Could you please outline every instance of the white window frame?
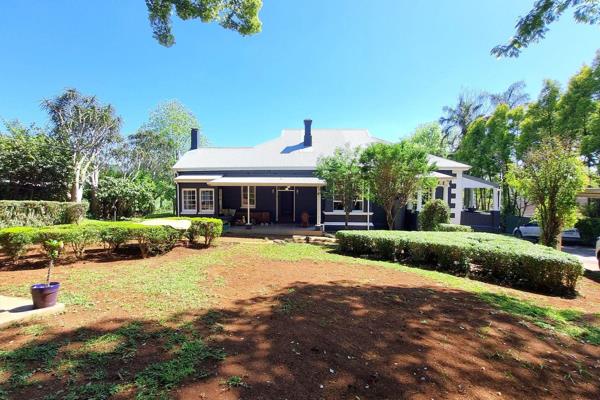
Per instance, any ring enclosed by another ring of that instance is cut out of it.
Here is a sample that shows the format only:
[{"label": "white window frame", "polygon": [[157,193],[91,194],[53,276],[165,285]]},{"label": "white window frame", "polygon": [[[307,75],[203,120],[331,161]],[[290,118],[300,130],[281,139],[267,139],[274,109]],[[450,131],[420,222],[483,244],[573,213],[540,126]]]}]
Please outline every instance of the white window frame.
[{"label": "white window frame", "polygon": [[[199,189],[198,203],[199,207],[199,213],[202,214],[214,214],[215,212],[215,193],[214,189],[200,188],[202,189]],[[212,209],[203,209],[202,206],[202,193],[204,193],[205,192],[210,192],[212,195]]]},{"label": "white window frame", "polygon": [[[193,188],[184,188],[181,190],[182,194],[181,199],[182,214],[196,214],[198,209],[198,196],[197,189]],[[194,193],[194,196],[195,208],[186,208],[186,193]]]},{"label": "white window frame", "polygon": [[256,207],[256,186],[242,186],[240,191],[241,197],[241,208],[245,209],[249,207],[244,203],[244,197],[243,195],[245,190],[250,189],[249,196],[249,202],[251,199],[250,193],[254,192],[254,199],[253,203],[250,203],[249,206],[250,209],[255,209]]},{"label": "white window frame", "polygon": [[[353,208],[350,213],[357,212],[363,212],[364,210],[364,197],[358,197],[360,198],[355,199],[353,203],[355,204],[360,203],[360,208]],[[333,203],[333,211],[336,212],[344,213],[343,207],[343,205],[341,209],[336,209],[336,203],[342,203],[342,200],[336,200],[336,195],[334,194],[332,199]]]}]

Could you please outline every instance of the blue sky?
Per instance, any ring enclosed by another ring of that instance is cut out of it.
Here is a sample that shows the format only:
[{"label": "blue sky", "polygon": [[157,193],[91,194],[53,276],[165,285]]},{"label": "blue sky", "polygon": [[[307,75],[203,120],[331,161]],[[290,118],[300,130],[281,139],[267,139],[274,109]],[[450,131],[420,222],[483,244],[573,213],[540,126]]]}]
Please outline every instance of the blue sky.
[{"label": "blue sky", "polygon": [[500,91],[514,81],[525,80],[530,94],[536,96],[545,77],[565,82],[584,63],[589,63],[600,44],[600,28],[575,24],[570,15],[551,28],[546,40],[529,48],[517,59],[496,59],[489,54],[490,49],[511,36],[517,17],[528,10],[534,0],[458,0],[414,1],[392,0],[265,0],[261,14],[263,32],[251,37],[244,37],[213,24],[175,20],[176,45],[169,49],[161,46],[151,37],[144,0],[55,0],[49,1],[3,0],[0,9],[3,21],[0,25],[0,117],[44,124],[48,119],[39,106],[41,99],[59,94],[65,87],[74,87],[87,94],[95,94],[104,102],[112,103],[124,120],[123,134],[132,133],[145,121],[150,110],[164,100],[179,99],[197,116],[212,144],[222,146],[252,145],[278,135],[282,128],[301,128],[303,118],[311,117],[315,128],[368,128],[372,134],[393,141],[413,130],[418,124],[438,119],[444,105],[454,104],[460,89],[481,89],[493,92]]}]

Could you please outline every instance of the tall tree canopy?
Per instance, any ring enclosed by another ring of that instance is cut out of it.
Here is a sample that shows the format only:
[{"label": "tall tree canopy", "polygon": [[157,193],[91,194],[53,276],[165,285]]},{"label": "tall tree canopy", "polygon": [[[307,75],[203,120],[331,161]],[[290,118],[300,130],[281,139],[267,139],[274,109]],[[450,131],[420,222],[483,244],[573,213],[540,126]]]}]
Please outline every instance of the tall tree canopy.
[{"label": "tall tree canopy", "polygon": [[578,22],[591,25],[600,23],[600,0],[536,0],[527,15],[519,19],[516,25],[516,33],[507,44],[494,47],[491,51],[492,54],[498,56],[518,57],[523,49],[527,47],[532,43],[536,43],[544,38],[549,29],[548,26],[556,21],[567,11],[573,11],[574,20]]},{"label": "tall tree canopy", "polygon": [[443,109],[444,114],[439,120],[444,132],[444,140],[450,145],[451,149],[455,149],[457,145],[466,134],[470,124],[479,117],[485,114],[486,110],[486,97],[483,93],[463,92],[459,95],[457,103],[454,107],[446,105]]},{"label": "tall tree canopy", "polygon": [[[165,200],[174,198],[175,194],[172,180],[173,176],[172,168],[179,156],[190,148],[190,132],[192,128],[201,128],[197,118],[182,104],[176,100],[160,104],[150,115],[149,120],[134,134],[130,136],[129,150],[131,154],[130,166],[135,166],[135,175],[149,175],[156,183],[157,197]],[[199,135],[198,142],[199,147],[207,145],[208,141],[204,135]]]},{"label": "tall tree canopy", "polygon": [[577,207],[576,196],[583,188],[586,180],[584,167],[577,153],[556,137],[544,139],[541,144],[527,153],[521,166],[513,166],[507,180],[521,189],[523,196],[536,206],[536,213],[541,229],[540,242],[547,246],[560,248],[560,235],[566,224],[572,220]]},{"label": "tall tree canopy", "polygon": [[426,148],[411,141],[406,140],[395,144],[375,143],[366,148],[360,158],[362,169],[367,183],[371,189],[375,202],[385,209],[387,225],[390,230],[394,228],[394,222],[400,211],[414,195],[428,174],[436,168],[428,163],[428,154]]},{"label": "tall tree canopy", "polygon": [[449,150],[447,141],[438,122],[430,122],[418,126],[409,137],[409,141],[422,147],[430,154],[442,157],[447,157]]},{"label": "tall tree canopy", "polygon": [[52,200],[63,201],[67,198],[72,174],[71,154],[70,149],[64,146],[55,138],[50,135],[43,129],[39,128],[34,125],[27,127],[16,121],[5,123],[6,132],[0,132],[0,199],[35,200]]},{"label": "tall tree canopy", "polygon": [[163,46],[170,47],[175,43],[175,38],[172,32],[172,24],[171,17],[175,12],[178,17],[184,20],[199,19],[204,23],[217,22],[224,28],[236,31],[243,35],[250,35],[260,32],[262,26],[258,15],[262,5],[262,0],[146,0],[149,16],[154,38]]},{"label": "tall tree canopy", "polygon": [[336,149],[333,155],[320,158],[318,162],[315,174],[326,182],[326,186],[324,192],[325,196],[331,199],[335,196],[337,200],[341,201],[345,214],[345,227],[348,228],[349,214],[352,211],[355,200],[363,197],[364,183],[360,163],[360,148],[352,149],[345,147]]},{"label": "tall tree canopy", "polygon": [[120,117],[115,115],[115,111],[111,105],[103,105],[99,103],[95,96],[84,96],[74,89],[67,89],[64,93],[52,99],[43,100],[42,106],[48,111],[53,127],[53,133],[61,145],[70,149],[71,155],[70,166],[73,170],[70,195],[71,201],[78,202],[82,201],[84,185],[89,178],[90,167],[105,147],[114,141],[119,132],[121,121]]}]

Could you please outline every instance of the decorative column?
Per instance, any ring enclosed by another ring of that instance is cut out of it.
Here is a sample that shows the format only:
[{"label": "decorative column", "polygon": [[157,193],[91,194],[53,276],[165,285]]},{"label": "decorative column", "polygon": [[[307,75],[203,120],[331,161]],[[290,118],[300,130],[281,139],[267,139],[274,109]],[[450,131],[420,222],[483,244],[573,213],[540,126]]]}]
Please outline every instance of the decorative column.
[{"label": "decorative column", "polygon": [[500,192],[498,188],[493,188],[493,199],[492,210],[495,211],[499,211],[499,194]]},{"label": "decorative column", "polygon": [[[247,203],[247,222],[246,224],[249,229],[251,227],[250,214],[250,206],[249,202],[250,192],[250,186],[247,186],[247,195],[246,199]],[[242,197],[243,199],[243,196]]]},{"label": "decorative column", "polygon": [[319,187],[316,188],[317,194],[317,208],[316,223],[316,227],[319,228],[321,227],[321,188]]},{"label": "decorative column", "polygon": [[417,202],[416,211],[419,212],[421,211],[422,207],[422,191],[420,188],[417,193]]},{"label": "decorative column", "polygon": [[463,207],[463,182],[462,171],[455,171],[456,177],[452,180],[455,184],[455,192],[454,205],[450,210],[454,213],[454,217],[452,219],[452,223],[457,224],[461,224],[461,215]]}]

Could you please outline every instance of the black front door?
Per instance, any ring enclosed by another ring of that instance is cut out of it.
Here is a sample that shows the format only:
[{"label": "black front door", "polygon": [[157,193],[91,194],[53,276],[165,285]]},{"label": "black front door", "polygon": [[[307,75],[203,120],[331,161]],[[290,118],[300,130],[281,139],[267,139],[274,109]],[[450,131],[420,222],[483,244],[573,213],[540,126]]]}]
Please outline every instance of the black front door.
[{"label": "black front door", "polygon": [[289,223],[293,222],[294,191],[278,191],[278,206],[279,212],[278,221],[284,223]]}]

